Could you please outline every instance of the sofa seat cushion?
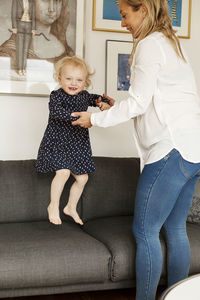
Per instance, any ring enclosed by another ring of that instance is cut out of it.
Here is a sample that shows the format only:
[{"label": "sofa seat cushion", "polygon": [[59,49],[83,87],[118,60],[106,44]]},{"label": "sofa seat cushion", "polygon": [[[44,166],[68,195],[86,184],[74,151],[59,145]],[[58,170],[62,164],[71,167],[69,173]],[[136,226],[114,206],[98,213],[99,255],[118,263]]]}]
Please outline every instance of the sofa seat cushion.
[{"label": "sofa seat cushion", "polygon": [[187,223],[187,232],[190,243],[191,253],[191,254],[190,273],[189,271],[190,275],[192,275],[198,273],[199,273],[200,267],[200,225]]},{"label": "sofa seat cushion", "polygon": [[[84,226],[84,230],[96,238],[100,241],[106,245],[111,252],[112,256],[111,269],[111,280],[114,281],[131,280],[135,279],[135,267],[136,245],[135,240],[132,231],[132,225],[133,217],[129,216],[123,216],[119,217],[101,218],[95,220],[91,220],[87,222]],[[166,277],[166,267],[165,269],[166,261],[166,252],[164,242],[161,236],[161,243],[163,254],[164,260],[162,273],[162,277]]]},{"label": "sofa seat cushion", "polygon": [[9,223],[1,224],[0,229],[0,283],[1,289],[20,288],[43,287],[76,284],[95,283],[107,281],[109,276],[109,264],[111,256],[107,248],[100,242],[83,231],[82,227],[72,222],[65,222],[60,226],[56,226],[48,222],[28,222],[26,223]]}]

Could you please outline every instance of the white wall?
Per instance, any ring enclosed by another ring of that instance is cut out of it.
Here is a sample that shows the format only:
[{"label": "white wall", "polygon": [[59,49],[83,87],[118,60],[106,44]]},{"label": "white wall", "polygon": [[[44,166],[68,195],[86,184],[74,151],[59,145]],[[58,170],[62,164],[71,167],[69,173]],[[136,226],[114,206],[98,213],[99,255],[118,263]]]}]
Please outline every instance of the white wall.
[{"label": "white wall", "polygon": [[[37,152],[41,138],[44,132],[48,117],[48,98],[13,96],[8,96],[0,95],[0,159],[6,160],[11,159],[25,159],[36,158]],[[108,32],[92,31],[92,0],[86,0],[86,23],[85,46],[85,57],[90,66],[96,70],[96,73],[93,80],[93,89],[91,92],[102,94],[105,88],[105,42],[107,39],[116,40],[131,40],[130,35],[126,34],[112,33]],[[94,155],[105,156],[137,156],[137,154],[132,137],[132,130],[131,121],[120,125],[105,129],[94,127],[90,131],[92,146]],[[182,39],[181,41],[188,54],[196,77],[198,89],[200,94],[200,57],[199,59],[200,47],[199,35],[200,23],[199,15],[200,7],[200,0],[192,0],[191,39]]]}]

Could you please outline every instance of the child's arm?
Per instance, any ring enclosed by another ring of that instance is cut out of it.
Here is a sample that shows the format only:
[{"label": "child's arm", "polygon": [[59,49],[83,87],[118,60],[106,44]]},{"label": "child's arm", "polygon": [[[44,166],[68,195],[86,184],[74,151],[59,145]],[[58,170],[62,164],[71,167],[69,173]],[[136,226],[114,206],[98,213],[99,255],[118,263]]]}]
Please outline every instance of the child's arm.
[{"label": "child's arm", "polygon": [[93,106],[96,107],[98,106],[101,110],[105,110],[110,108],[111,106],[108,99],[100,95],[96,94],[91,94],[86,91],[85,91],[87,94],[89,101],[89,106]]},{"label": "child's arm", "polygon": [[52,91],[50,95],[49,107],[50,115],[53,119],[57,119],[65,121],[69,120],[70,121],[74,120],[74,116],[73,118],[71,115],[72,112],[68,111],[64,106],[63,108],[62,101],[62,96],[58,94],[60,93],[57,91]]}]

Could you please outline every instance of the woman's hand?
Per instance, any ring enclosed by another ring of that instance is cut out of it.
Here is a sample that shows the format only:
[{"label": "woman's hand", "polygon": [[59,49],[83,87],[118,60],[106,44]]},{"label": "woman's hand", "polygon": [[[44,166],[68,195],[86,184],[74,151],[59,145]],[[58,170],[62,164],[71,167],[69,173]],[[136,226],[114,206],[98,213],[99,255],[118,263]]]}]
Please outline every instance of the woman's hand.
[{"label": "woman's hand", "polygon": [[101,111],[110,109],[112,105],[113,106],[115,102],[116,101],[105,94],[103,94],[103,97],[107,99],[109,102],[109,104],[105,102],[102,101],[102,97],[101,96],[96,100],[96,104],[99,108]]},{"label": "woman's hand", "polygon": [[[102,100],[101,95],[96,101],[96,105],[102,110],[104,110],[108,109],[112,106],[113,106],[115,102],[116,101],[108,96],[109,95],[103,94],[103,97],[106,98],[109,102],[109,104],[108,104],[104,102],[102,102]],[[102,109],[101,108],[103,103],[107,104],[107,106],[106,106]]]},{"label": "woman's hand", "polygon": [[75,121],[72,122],[72,125],[78,125],[85,128],[90,128],[92,127],[91,120],[91,113],[89,112],[75,112],[70,115],[73,117],[79,117],[79,119]]},{"label": "woman's hand", "polygon": [[107,95],[105,94],[103,94],[103,97],[107,98],[109,102],[109,104],[110,106],[114,106],[115,100]]},{"label": "woman's hand", "polygon": [[101,111],[110,109],[111,106],[105,102],[102,102],[102,100],[100,96],[96,101],[96,105],[98,106]]},{"label": "woman's hand", "polygon": [[112,107],[110,105],[104,102],[102,102],[98,105],[100,110],[102,111],[110,109]]}]

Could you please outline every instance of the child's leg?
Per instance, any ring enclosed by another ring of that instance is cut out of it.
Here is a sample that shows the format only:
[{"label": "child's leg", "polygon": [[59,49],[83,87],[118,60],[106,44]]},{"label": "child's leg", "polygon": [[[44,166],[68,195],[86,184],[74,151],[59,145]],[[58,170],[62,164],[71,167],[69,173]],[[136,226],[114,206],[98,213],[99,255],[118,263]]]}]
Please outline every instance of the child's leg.
[{"label": "child's leg", "polygon": [[83,225],[83,223],[78,214],[76,210],[77,204],[83,191],[84,187],[88,180],[88,174],[78,175],[72,173],[75,179],[75,181],[72,186],[70,190],[69,198],[68,202],[63,211],[65,214],[69,215],[73,218],[75,222],[80,224]]},{"label": "child's leg", "polygon": [[47,209],[48,210],[49,220],[51,222],[57,225],[59,225],[62,223],[60,218],[59,209],[60,196],[61,196],[64,186],[70,175],[70,170],[66,169],[64,169],[56,171],[56,174],[52,181],[51,186],[51,191],[50,196],[51,200],[49,205]]}]

